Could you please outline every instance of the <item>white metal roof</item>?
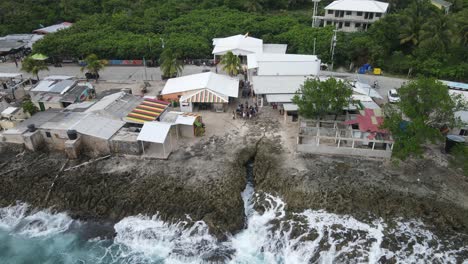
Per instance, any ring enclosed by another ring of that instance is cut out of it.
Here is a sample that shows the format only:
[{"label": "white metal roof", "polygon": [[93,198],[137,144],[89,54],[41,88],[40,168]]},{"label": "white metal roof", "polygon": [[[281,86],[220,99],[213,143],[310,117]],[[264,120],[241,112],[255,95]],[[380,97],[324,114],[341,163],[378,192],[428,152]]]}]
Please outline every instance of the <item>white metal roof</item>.
[{"label": "white metal roof", "polygon": [[189,116],[181,114],[179,114],[176,119],[175,124],[189,125],[193,125],[197,117],[198,116]]},{"label": "white metal roof", "polygon": [[245,55],[253,53],[263,53],[263,40],[243,35],[236,35],[231,37],[221,38],[217,38],[213,39],[213,43],[214,47],[212,54],[218,55],[222,55],[228,52],[228,51],[232,51],[235,55]]},{"label": "white metal roof", "polygon": [[118,120],[116,120],[102,116],[98,115],[87,115],[77,123],[71,128],[74,129],[81,134],[87,135],[99,138],[108,140],[119,130],[125,125],[125,122]]},{"label": "white metal roof", "polygon": [[164,143],[170,130],[172,124],[160,122],[145,122],[136,140],[143,141],[157,143]]},{"label": "white metal roof", "polygon": [[74,76],[60,75],[50,75],[43,79],[46,80],[70,80],[74,78]]},{"label": "white metal roof", "polygon": [[42,34],[54,33],[60,30],[65,29],[72,26],[73,24],[69,22],[65,22],[58,24],[34,30],[33,33],[44,33]]},{"label": "white metal roof", "polygon": [[289,54],[283,54],[267,53],[263,53],[261,54],[251,54],[247,55],[248,69],[258,68],[259,66],[259,62],[318,62],[320,65],[320,61],[316,55],[311,55]]},{"label": "white metal roof", "polygon": [[283,104],[283,109],[286,111],[298,111],[298,106],[295,104]]},{"label": "white metal roof", "polygon": [[71,88],[75,86],[77,82],[73,80],[42,80],[30,91],[37,92],[48,92],[64,94],[65,93]]},{"label": "white metal roof", "polygon": [[294,94],[304,83],[308,76],[253,76],[252,81],[253,88],[256,94]]},{"label": "white metal roof", "polygon": [[285,54],[287,49],[287,44],[263,44],[263,53],[268,53],[281,54]]},{"label": "white metal roof", "polygon": [[267,94],[266,97],[267,101],[271,103],[273,102],[278,103],[288,103],[292,102],[292,98],[293,98],[295,94]]},{"label": "white metal roof", "polygon": [[204,73],[196,74],[174,78],[168,80],[165,86],[161,92],[162,95],[175,93],[179,93],[202,89],[208,89],[220,94],[225,95],[231,97],[238,97],[239,80],[225,75],[222,75],[211,72]]},{"label": "white metal roof", "polygon": [[22,76],[22,74],[20,73],[0,73],[0,78],[16,78]]},{"label": "white metal roof", "polygon": [[0,113],[5,116],[10,115],[16,112],[19,108],[17,107],[9,107],[7,108]]},{"label": "white metal roof", "polygon": [[325,10],[332,10],[351,11],[370,12],[385,13],[389,5],[388,3],[378,1],[368,0],[337,0],[325,7]]}]

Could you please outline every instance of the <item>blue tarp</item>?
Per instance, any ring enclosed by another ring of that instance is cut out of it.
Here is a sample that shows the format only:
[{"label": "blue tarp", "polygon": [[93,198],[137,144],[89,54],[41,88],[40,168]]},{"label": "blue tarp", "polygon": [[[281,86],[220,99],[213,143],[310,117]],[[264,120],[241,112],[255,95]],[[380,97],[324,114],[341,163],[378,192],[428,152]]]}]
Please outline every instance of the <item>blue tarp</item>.
[{"label": "blue tarp", "polygon": [[464,83],[463,83],[448,81],[441,80],[441,82],[448,86],[449,88],[456,89],[467,90],[468,92],[468,84]]}]

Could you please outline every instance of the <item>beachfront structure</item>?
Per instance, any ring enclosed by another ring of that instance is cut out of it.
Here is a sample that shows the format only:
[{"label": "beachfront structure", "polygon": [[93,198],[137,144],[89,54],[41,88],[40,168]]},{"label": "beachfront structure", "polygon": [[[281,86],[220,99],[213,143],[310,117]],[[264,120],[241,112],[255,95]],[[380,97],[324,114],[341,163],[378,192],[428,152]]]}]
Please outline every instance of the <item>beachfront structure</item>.
[{"label": "beachfront structure", "polygon": [[386,15],[389,4],[384,2],[369,0],[338,0],[333,2],[325,7],[325,16],[316,17],[322,21],[322,26],[333,26],[340,31],[351,32],[362,30],[367,30],[372,24]]},{"label": "beachfront structure", "polygon": [[245,62],[246,56],[249,54],[254,54],[269,53],[282,54],[286,53],[287,48],[287,44],[264,44],[262,39],[255,38],[251,37],[247,35],[237,35],[224,38],[213,38],[213,44],[214,48],[212,52],[214,56],[215,61],[221,56],[225,54],[230,51],[235,55],[240,56],[242,61]]},{"label": "beachfront structure", "polygon": [[179,102],[181,111],[184,112],[190,112],[207,109],[205,110],[225,111],[230,98],[237,98],[239,93],[239,80],[236,78],[209,72],[203,73],[190,75],[169,79],[161,92],[161,96],[163,100],[168,101]]},{"label": "beachfront structure", "polygon": [[158,122],[145,122],[137,138],[137,140],[141,143],[143,151],[143,156],[153,157],[163,159],[167,159],[173,150],[173,136],[175,128],[170,123]]},{"label": "beachfront structure", "polygon": [[367,157],[390,158],[391,156],[394,143],[393,139],[387,131],[381,129],[380,127],[384,119],[380,109],[366,109],[361,110],[358,114],[349,114],[341,116],[336,117],[326,118],[322,120],[313,120],[301,119],[299,123],[299,131],[297,141],[297,151],[305,153]]},{"label": "beachfront structure", "polygon": [[57,31],[65,29],[70,27],[74,24],[69,22],[64,22],[62,23],[61,23],[53,25],[47,27],[43,27],[32,31],[34,32],[32,33],[43,35],[54,33],[58,32]]},{"label": "beachfront structure", "polygon": [[87,100],[93,98],[95,93],[94,88],[89,82],[81,82],[67,78],[61,77],[57,79],[49,77],[37,83],[29,92],[32,102],[42,111],[51,108],[57,108],[62,109],[74,103],[86,101]]},{"label": "beachfront structure", "polygon": [[32,49],[32,45],[36,42],[44,37],[44,35],[32,34],[12,34],[1,37],[0,36],[0,41],[4,40],[9,41],[13,41],[26,44],[26,45],[23,47]]}]

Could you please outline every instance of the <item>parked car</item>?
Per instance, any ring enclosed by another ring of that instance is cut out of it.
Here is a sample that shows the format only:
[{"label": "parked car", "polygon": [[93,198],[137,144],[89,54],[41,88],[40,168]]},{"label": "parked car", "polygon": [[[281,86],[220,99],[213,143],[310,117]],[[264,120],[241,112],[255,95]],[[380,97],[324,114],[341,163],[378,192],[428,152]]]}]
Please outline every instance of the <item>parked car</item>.
[{"label": "parked car", "polygon": [[388,99],[389,103],[396,103],[400,101],[400,98],[396,89],[390,89],[392,90],[388,91]]}]

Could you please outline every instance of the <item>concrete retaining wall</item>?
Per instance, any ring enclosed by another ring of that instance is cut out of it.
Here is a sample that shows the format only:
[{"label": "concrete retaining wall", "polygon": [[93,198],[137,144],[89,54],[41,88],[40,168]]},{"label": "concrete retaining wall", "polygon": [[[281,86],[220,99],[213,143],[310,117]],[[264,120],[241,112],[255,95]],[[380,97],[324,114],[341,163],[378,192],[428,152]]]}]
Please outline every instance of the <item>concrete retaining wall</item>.
[{"label": "concrete retaining wall", "polygon": [[318,154],[339,155],[357,156],[366,157],[390,158],[391,158],[392,151],[383,150],[379,150],[363,149],[357,148],[339,147],[341,148],[322,145],[317,146],[316,144],[301,144],[297,146],[297,152],[310,153]]}]

